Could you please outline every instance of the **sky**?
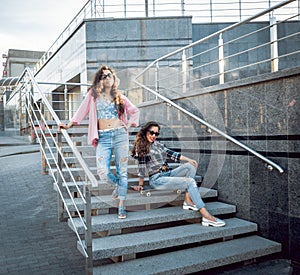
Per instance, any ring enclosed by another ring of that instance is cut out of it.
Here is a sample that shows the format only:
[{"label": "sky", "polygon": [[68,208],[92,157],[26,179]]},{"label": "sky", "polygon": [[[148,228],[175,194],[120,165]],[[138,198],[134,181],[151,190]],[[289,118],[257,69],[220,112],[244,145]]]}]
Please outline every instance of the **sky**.
[{"label": "sky", "polygon": [[0,55],[1,59],[0,68],[0,78],[2,78],[2,74],[3,68],[2,64],[5,60],[2,59],[2,54],[6,53],[7,55],[9,49],[14,49],[40,51],[47,51],[53,43],[86,3],[88,0],[1,0],[0,5]]}]

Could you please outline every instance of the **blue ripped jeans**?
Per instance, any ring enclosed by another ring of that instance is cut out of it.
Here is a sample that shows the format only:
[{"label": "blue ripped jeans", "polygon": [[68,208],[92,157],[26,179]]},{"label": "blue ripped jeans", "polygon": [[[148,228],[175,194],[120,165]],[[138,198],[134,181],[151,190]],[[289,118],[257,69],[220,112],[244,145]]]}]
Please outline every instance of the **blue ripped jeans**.
[{"label": "blue ripped jeans", "polygon": [[205,206],[205,205],[200,195],[198,187],[196,182],[194,178],[196,174],[196,170],[194,166],[187,162],[172,170],[165,172],[161,172],[153,175],[149,178],[149,182],[151,186],[155,189],[166,190],[176,190],[176,189],[189,192],[191,198],[193,202],[199,210]]},{"label": "blue ripped jeans", "polygon": [[[98,176],[99,174],[100,181],[106,181],[111,184],[118,185],[118,192],[120,201],[126,199],[128,184],[128,175],[127,171],[128,163],[129,141],[128,134],[125,128],[120,128],[118,129],[113,129],[109,131],[98,131],[99,137],[98,143],[96,149],[97,171]],[[110,167],[113,153],[113,151],[115,155],[116,175],[112,174]]]}]

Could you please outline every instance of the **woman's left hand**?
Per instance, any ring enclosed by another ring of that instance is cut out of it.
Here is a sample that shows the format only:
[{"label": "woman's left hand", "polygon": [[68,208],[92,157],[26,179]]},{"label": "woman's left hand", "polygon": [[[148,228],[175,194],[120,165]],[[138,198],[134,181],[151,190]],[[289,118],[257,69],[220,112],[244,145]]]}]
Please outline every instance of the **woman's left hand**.
[{"label": "woman's left hand", "polygon": [[196,169],[198,166],[198,165],[197,161],[190,159],[189,161]]},{"label": "woman's left hand", "polygon": [[143,186],[138,185],[134,185],[130,187],[135,191],[138,191],[139,192],[143,190]]},{"label": "woman's left hand", "polygon": [[198,165],[197,161],[189,158],[182,155],[181,154],[181,159],[180,160],[186,161],[190,163],[196,168],[198,167]]}]

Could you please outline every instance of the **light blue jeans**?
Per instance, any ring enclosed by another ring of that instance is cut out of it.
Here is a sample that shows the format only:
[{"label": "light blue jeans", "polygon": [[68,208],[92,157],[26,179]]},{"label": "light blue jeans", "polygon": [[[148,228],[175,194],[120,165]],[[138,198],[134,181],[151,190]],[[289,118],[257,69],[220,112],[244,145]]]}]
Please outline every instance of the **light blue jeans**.
[{"label": "light blue jeans", "polygon": [[187,162],[172,170],[165,172],[161,172],[153,175],[149,178],[149,182],[151,186],[155,189],[164,190],[177,190],[185,191],[189,192],[191,198],[193,202],[199,210],[205,206],[205,205],[200,195],[195,179],[196,171],[195,167],[191,164]]},{"label": "light blue jeans", "polygon": [[[114,185],[118,185],[118,192],[120,201],[126,199],[128,184],[128,175],[127,171],[128,163],[129,145],[129,141],[128,134],[125,128],[124,128],[115,129],[108,131],[98,131],[99,137],[98,143],[96,148],[97,174],[99,175],[100,181],[105,181]],[[110,167],[113,153],[113,151],[115,155],[116,175],[112,174]]]}]

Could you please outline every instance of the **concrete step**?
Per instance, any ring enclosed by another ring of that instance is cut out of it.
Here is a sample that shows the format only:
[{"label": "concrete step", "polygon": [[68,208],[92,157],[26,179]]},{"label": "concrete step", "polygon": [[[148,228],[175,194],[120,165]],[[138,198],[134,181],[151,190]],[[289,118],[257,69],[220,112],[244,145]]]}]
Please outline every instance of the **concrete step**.
[{"label": "concrete step", "polygon": [[[251,222],[235,218],[226,220],[226,226],[218,228],[206,227],[198,223],[151,230],[126,234],[117,235],[93,239],[92,244],[93,259],[95,260],[124,255],[134,254],[142,252],[190,244],[211,240],[223,238],[228,238],[237,235],[254,232],[257,230],[257,225]],[[76,246],[80,250],[82,249],[80,245]]]},{"label": "concrete step", "polygon": [[[70,189],[71,192],[77,191],[77,187],[78,188],[82,189],[85,183],[84,181],[76,181],[76,183],[72,181],[70,182],[63,183],[63,187],[67,187],[66,186]],[[104,184],[99,181],[101,180],[98,181],[99,187],[101,184],[101,189],[106,190],[112,192],[112,191],[114,188],[115,187],[111,184]],[[128,180],[129,189],[131,190],[130,186],[135,185],[137,185],[139,180],[137,177],[130,177],[130,174]],[[195,179],[199,187],[200,187],[201,184],[203,179],[202,176],[196,176]],[[149,178],[147,177],[144,178],[144,183],[145,185],[149,185]],[[54,183],[54,190],[56,190],[56,186]]]},{"label": "concrete step", "polygon": [[[134,227],[165,223],[200,218],[201,216],[198,211],[191,211],[183,210],[182,207],[163,207],[165,208],[160,208],[148,210],[144,210],[133,212],[128,212],[127,218],[123,220],[122,219],[118,219],[116,214],[109,214],[94,216],[91,217],[92,221],[92,232],[99,232],[109,230],[115,230]],[[214,215],[230,214],[235,213],[237,207],[219,202],[210,202],[206,203],[206,207],[211,214]],[[79,218],[73,218],[71,222],[70,218],[68,221],[68,226],[74,231],[73,222],[76,229],[79,234],[84,234],[85,232],[84,226]]]},{"label": "concrete step", "polygon": [[[80,167],[72,167],[68,169],[65,168],[62,169],[62,173],[69,173],[69,170],[74,173],[79,173],[83,171],[84,170]],[[138,164],[129,164],[128,167],[128,171],[133,170],[137,171],[138,166],[136,165]],[[178,167],[179,164],[177,163],[169,163],[169,167],[173,169],[177,167]],[[91,169],[89,170],[95,172],[97,171],[97,167],[96,166],[92,166],[88,168]],[[113,165],[111,165],[111,170],[115,170],[117,168]],[[52,170],[55,174],[57,171],[57,169],[52,169]]]},{"label": "concrete step", "polygon": [[[151,197],[144,196],[139,193],[134,191],[128,192],[126,200],[126,207],[132,206],[145,205],[166,203],[170,202],[179,201],[183,201],[184,194],[178,194],[172,191],[165,190],[167,191],[160,190],[153,193]],[[110,195],[103,195],[99,196],[91,196],[91,209],[106,209],[118,206],[118,200],[112,200]],[[217,198],[217,190],[210,189],[201,187],[199,189],[200,194],[203,199],[208,198]],[[75,198],[73,199],[79,210],[84,210],[84,204],[81,198]],[[66,205],[71,212],[76,210],[73,203],[71,199],[65,199]]]},{"label": "concrete step", "polygon": [[[88,166],[94,166],[96,165],[96,161],[95,156],[84,156],[82,157]],[[78,164],[78,161],[76,157],[70,156],[65,156],[64,158],[68,166],[69,165],[74,165]],[[57,163],[57,159],[56,158],[54,159],[51,154],[47,154],[47,158],[51,166],[55,167],[56,163]]]},{"label": "concrete step", "polygon": [[152,275],[157,274],[177,275],[193,273],[227,265],[261,257],[264,256],[275,253],[280,252],[281,248],[280,244],[258,236],[252,236],[248,237],[197,247],[143,258],[117,263],[94,267],[93,272],[94,275],[107,274],[113,275],[126,274]]}]

